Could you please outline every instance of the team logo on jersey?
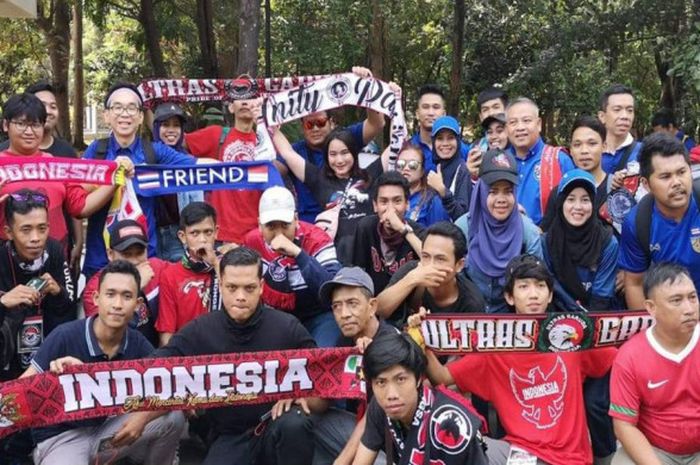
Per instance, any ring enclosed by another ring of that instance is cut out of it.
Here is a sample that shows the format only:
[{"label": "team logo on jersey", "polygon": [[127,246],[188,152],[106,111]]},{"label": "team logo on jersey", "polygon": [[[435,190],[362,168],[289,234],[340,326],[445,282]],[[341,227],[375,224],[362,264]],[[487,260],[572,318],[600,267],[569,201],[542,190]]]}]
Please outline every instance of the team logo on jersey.
[{"label": "team logo on jersey", "polygon": [[240,140],[235,140],[235,141],[227,145],[223,152],[222,161],[227,162],[246,162],[255,160],[255,144]]},{"label": "team logo on jersey", "polygon": [[185,284],[182,289],[184,294],[188,294],[193,289],[195,289],[199,297],[204,308],[208,308],[209,303],[210,293],[204,281],[190,281]]},{"label": "team logo on jersey", "polygon": [[273,281],[278,282],[283,282],[287,280],[287,267],[276,259],[269,262],[268,269],[268,274],[272,279]]},{"label": "team logo on jersey", "polygon": [[534,174],[534,178],[538,181],[540,181],[541,177],[541,164],[539,163],[534,167],[533,174]]},{"label": "team logo on jersey", "polygon": [[471,440],[473,427],[470,420],[463,412],[452,406],[445,405],[438,408],[431,417],[430,422],[430,432],[432,445],[438,449],[450,454],[454,455],[462,453],[466,448]]},{"label": "team logo on jersey", "polygon": [[690,240],[692,248],[696,253],[700,253],[700,236],[695,236],[693,237],[691,236]]},{"label": "team logo on jersey", "polygon": [[539,429],[545,429],[555,426],[564,411],[564,397],[567,385],[568,374],[566,366],[560,356],[557,356],[554,366],[546,374],[539,365],[529,370],[525,376],[520,375],[513,367],[510,371],[510,382],[513,394],[518,402],[523,408],[521,414],[524,419],[534,425]]},{"label": "team logo on jersey", "polygon": [[553,314],[544,320],[538,342],[538,347],[540,351],[551,352],[571,352],[576,351],[590,347],[593,335],[591,320],[582,313],[580,314]]},{"label": "team logo on jersey", "polygon": [[338,104],[342,104],[349,97],[351,88],[350,87],[350,80],[343,76],[339,76],[336,80],[330,82],[326,90],[329,98],[334,102]]},{"label": "team logo on jersey", "polygon": [[42,333],[41,328],[39,324],[30,324],[24,326],[22,330],[21,339],[21,346],[25,348],[34,348],[38,346],[41,342],[42,338]]},{"label": "team logo on jersey", "polygon": [[618,189],[611,192],[608,196],[607,202],[609,214],[615,223],[622,223],[627,214],[628,214],[636,203],[633,196],[629,190],[625,189]]}]

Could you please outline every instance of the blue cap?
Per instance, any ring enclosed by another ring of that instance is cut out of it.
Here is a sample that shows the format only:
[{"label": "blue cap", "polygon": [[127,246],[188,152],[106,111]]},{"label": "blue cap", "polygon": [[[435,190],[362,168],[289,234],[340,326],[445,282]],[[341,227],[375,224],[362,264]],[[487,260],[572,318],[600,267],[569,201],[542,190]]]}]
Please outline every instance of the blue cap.
[{"label": "blue cap", "polygon": [[596,190],[595,178],[588,172],[578,168],[566,172],[561,179],[557,192],[560,194],[568,189],[571,190],[575,187],[581,187],[594,193]]},{"label": "blue cap", "polygon": [[453,132],[458,138],[461,136],[461,132],[459,123],[454,117],[448,116],[442,116],[436,120],[433,124],[431,134],[431,138],[435,138],[440,130],[447,129]]}]

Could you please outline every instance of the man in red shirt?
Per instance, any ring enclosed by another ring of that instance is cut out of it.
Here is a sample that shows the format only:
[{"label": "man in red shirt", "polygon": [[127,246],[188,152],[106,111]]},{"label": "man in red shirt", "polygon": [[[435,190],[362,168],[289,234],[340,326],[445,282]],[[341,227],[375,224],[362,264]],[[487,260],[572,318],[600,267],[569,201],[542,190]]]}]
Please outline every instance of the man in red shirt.
[{"label": "man in red shirt", "polygon": [[[152,344],[157,347],[159,339],[154,325],[158,315],[159,285],[162,271],[167,267],[168,263],[156,257],[148,258],[147,253],[148,237],[140,224],[134,220],[126,219],[120,221],[114,226],[110,238],[110,247],[107,251],[107,255],[110,262],[117,260],[125,260],[133,264],[140,274],[140,292],[145,299],[137,307],[132,320],[130,326],[140,331]],[[85,286],[83,304],[86,318],[96,314],[100,311],[92,297],[98,290],[101,271],[92,276]]]},{"label": "man in red shirt", "polygon": [[[196,157],[211,157],[226,162],[245,162],[254,160],[257,141],[255,123],[260,107],[260,99],[250,99],[248,100],[233,100],[228,105],[228,110],[234,115],[234,126],[229,128],[216,125],[209,126],[185,135],[185,144],[189,152]],[[209,193],[207,199],[219,214],[219,240],[240,244],[248,232],[258,227],[258,206],[262,191],[256,190],[216,190]]]},{"label": "man in red shirt", "polygon": [[[28,181],[6,184],[0,187],[0,195],[12,193],[22,189],[36,190],[46,194],[49,200],[49,213],[50,237],[60,242],[67,256],[69,256],[68,243],[68,229],[63,212],[63,206],[72,217],[83,218],[88,217],[105,205],[113,197],[116,186],[101,186],[89,193],[81,185],[56,182],[49,182],[43,181]],[[9,148],[0,153],[0,157],[11,156],[17,157],[24,156],[51,157],[48,153],[42,152],[39,148],[43,139],[47,114],[44,104],[33,94],[25,93],[11,96],[4,105],[2,125],[9,138]],[[0,238],[6,239],[3,230],[4,220],[0,216]],[[117,160],[120,164],[125,161]]]},{"label": "man in red shirt", "polygon": [[[563,465],[591,465],[593,458],[583,399],[583,383],[586,378],[603,376],[610,368],[616,353],[615,347],[574,352],[540,353],[498,353],[466,355],[444,367],[430,350],[426,351],[428,362],[428,375],[433,384],[457,385],[462,392],[470,392],[493,404],[507,434],[502,441],[485,438],[488,446],[487,454],[491,465],[507,465],[510,457],[523,454],[529,456],[528,460],[520,463]],[[535,292],[537,287],[524,285],[535,279],[552,290],[553,281],[543,262],[517,257],[507,265],[505,291],[518,314],[533,314],[525,294]],[[409,318],[409,326],[417,326],[427,311],[423,310]],[[541,307],[540,313],[544,313],[546,307]]]},{"label": "man in red shirt", "polygon": [[220,292],[216,270],[218,259],[214,248],[218,230],[216,212],[212,206],[203,202],[192,202],[185,207],[180,214],[180,223],[178,235],[184,246],[184,255],[180,262],[170,264],[161,276],[159,313],[156,323],[156,329],[160,334],[161,345],[166,345],[172,336],[189,322],[199,316],[209,312],[220,310]]},{"label": "man in red shirt", "polygon": [[614,363],[611,378],[611,400],[609,413],[612,418],[616,435],[622,445],[613,459],[613,465],[642,464],[700,464],[700,343],[700,336],[698,295],[688,270],[677,264],[666,262],[654,266],[647,271],[644,280],[645,307],[656,323],[644,332],[635,336],[621,348]]}]

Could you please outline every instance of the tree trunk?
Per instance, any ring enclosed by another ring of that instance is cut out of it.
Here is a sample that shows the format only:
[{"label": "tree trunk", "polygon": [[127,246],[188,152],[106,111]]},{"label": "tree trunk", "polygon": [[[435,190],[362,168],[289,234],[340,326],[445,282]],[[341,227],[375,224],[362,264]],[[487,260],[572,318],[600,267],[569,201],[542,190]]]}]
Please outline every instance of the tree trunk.
[{"label": "tree trunk", "polygon": [[257,78],[258,70],[258,53],[261,0],[240,0],[239,30],[239,47],[237,69],[237,74],[248,74]]},{"label": "tree trunk", "polygon": [[382,79],[389,79],[389,68],[387,48],[387,38],[386,23],[382,0],[371,0],[372,20],[370,27],[370,67],[375,77]]},{"label": "tree trunk", "polygon": [[461,93],[462,67],[464,44],[464,38],[465,16],[466,13],[464,0],[454,0],[454,22],[452,42],[452,67],[450,77],[450,89],[447,110],[448,114],[458,117],[460,112],[459,106]]},{"label": "tree trunk", "polygon": [[58,124],[58,131],[61,136],[70,137],[70,117],[68,101],[68,78],[70,55],[70,7],[67,0],[57,0],[48,2],[38,1],[38,10],[37,21],[44,35],[48,50],[52,74],[52,84],[55,88],[57,104],[61,117]]},{"label": "tree trunk", "polygon": [[206,77],[218,77],[218,67],[216,51],[216,42],[213,30],[213,10],[211,0],[197,0],[197,14],[195,19],[198,31],[200,47],[202,71]]},{"label": "tree trunk", "polygon": [[151,66],[154,77],[159,77],[164,78],[170,76],[164,62],[160,41],[160,33],[155,16],[153,0],[140,0],[141,7],[139,17],[139,22],[143,27],[145,39],[145,43]]},{"label": "tree trunk", "polygon": [[272,72],[271,68],[272,64],[271,51],[272,44],[271,39],[271,0],[264,0],[265,22],[265,27],[264,31],[265,39],[265,77],[272,77]]},{"label": "tree trunk", "polygon": [[83,128],[84,102],[83,54],[82,40],[83,36],[83,11],[82,0],[73,0],[73,35],[72,39],[74,54],[73,68],[74,66],[73,89],[73,133],[72,142],[75,147],[82,150],[85,146]]}]

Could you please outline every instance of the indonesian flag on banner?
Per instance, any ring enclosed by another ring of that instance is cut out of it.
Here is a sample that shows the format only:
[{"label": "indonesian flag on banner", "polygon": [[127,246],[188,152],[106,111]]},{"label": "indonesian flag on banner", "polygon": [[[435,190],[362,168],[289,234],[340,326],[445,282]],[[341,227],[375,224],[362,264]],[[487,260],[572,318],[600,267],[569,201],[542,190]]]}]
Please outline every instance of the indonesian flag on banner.
[{"label": "indonesian flag on banner", "polygon": [[111,202],[105,223],[103,236],[106,248],[110,248],[110,237],[113,226],[121,220],[130,219],[137,221],[142,227],[148,236],[148,231],[147,220],[142,210],[134,190],[131,179],[127,179],[124,186],[118,188]]}]

